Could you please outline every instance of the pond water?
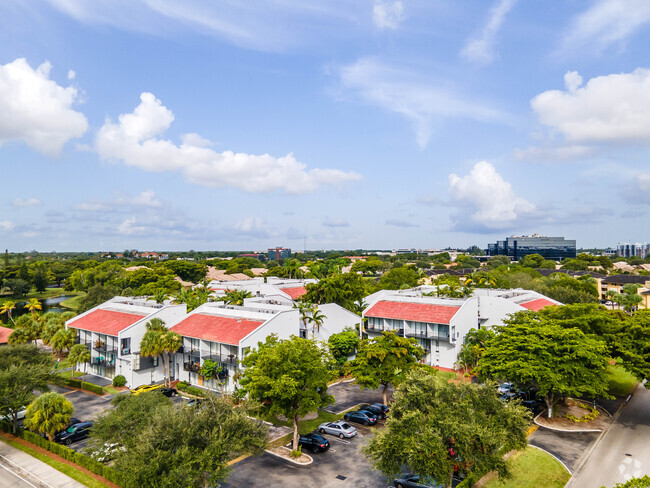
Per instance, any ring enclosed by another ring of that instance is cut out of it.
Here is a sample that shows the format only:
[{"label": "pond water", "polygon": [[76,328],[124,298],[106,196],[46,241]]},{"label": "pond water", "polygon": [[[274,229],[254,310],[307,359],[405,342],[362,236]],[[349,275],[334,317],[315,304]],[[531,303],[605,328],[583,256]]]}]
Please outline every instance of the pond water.
[{"label": "pond water", "polygon": [[[57,297],[45,299],[40,301],[42,308],[41,313],[50,312],[54,312],[61,313],[68,310],[67,309],[58,305],[63,301],[73,296],[62,295]],[[23,306],[28,302],[21,300],[14,300],[16,303],[16,307],[12,312],[12,316],[14,319],[30,311]],[[0,321],[5,325],[8,321],[7,314],[2,314],[0,317]]]}]

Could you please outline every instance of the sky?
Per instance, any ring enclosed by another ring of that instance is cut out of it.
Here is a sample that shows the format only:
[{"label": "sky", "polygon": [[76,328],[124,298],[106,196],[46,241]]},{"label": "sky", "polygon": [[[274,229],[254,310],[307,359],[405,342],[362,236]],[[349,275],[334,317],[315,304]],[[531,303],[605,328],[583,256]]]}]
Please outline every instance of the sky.
[{"label": "sky", "polygon": [[481,247],[507,236],[537,233],[576,239],[578,247],[609,247],[621,242],[650,242],[650,3],[646,0],[297,0],[4,0],[0,8],[0,246],[10,251],[201,250],[263,250],[276,245],[298,249],[367,249]]}]

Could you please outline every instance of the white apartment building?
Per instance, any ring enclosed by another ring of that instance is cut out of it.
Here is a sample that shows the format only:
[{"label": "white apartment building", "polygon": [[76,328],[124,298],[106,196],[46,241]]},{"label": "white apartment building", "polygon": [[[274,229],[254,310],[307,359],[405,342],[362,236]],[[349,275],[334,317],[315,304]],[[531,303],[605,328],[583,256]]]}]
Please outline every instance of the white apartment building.
[{"label": "white apartment building", "polygon": [[213,291],[215,297],[223,296],[227,290],[241,289],[250,292],[253,297],[263,297],[269,299],[274,299],[281,303],[290,305],[296,300],[306,293],[306,284],[315,283],[319,280],[313,279],[288,279],[273,277],[258,277],[245,280],[237,281],[220,281],[214,280],[210,282],[209,286]]},{"label": "white apartment building", "polygon": [[508,290],[475,289],[472,297],[457,299],[422,295],[436,290],[434,286],[422,286],[413,289],[405,290],[383,290],[369,296],[365,300],[368,306],[362,315],[366,320],[365,330],[369,338],[380,336],[383,331],[394,330],[401,336],[415,338],[425,351],[424,363],[438,368],[453,370],[466,334],[473,328],[477,329],[501,324],[509,315],[522,310],[539,310],[547,306],[562,304],[533,291],[520,289]]},{"label": "white apartment building", "polygon": [[186,305],[159,304],[145,298],[115,297],[108,301],[67,321],[65,327],[77,330],[77,343],[84,344],[91,350],[91,360],[87,368],[88,372],[110,380],[117,375],[123,375],[130,388],[163,380],[163,370],[157,358],[140,356],[140,343],[146,331],[146,323],[155,317],[163,320],[168,327],[180,321],[186,314]]},{"label": "white apartment building", "polygon": [[[237,384],[233,376],[242,370],[241,361],[249,351],[272,334],[276,334],[280,339],[289,339],[292,335],[320,340],[326,340],[332,334],[340,332],[347,327],[353,328],[361,322],[360,317],[335,304],[324,304],[318,308],[326,316],[319,330],[303,324],[298,310],[289,305],[278,304],[275,296],[246,299],[243,306],[227,305],[222,302],[211,302],[200,306],[171,328],[183,337],[183,348],[176,353],[174,362],[175,378],[185,381],[193,385],[224,392],[233,392]],[[216,378],[206,379],[198,373],[207,359],[220,363],[221,371]]]}]

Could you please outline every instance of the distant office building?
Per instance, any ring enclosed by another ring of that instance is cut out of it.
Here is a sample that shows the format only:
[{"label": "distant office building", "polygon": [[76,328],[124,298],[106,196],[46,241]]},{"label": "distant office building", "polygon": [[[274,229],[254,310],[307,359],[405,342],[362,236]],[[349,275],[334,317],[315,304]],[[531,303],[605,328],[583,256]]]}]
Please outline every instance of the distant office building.
[{"label": "distant office building", "polygon": [[627,258],[632,257],[636,257],[645,258],[650,256],[650,243],[619,243],[617,247],[617,254],[621,257]]},{"label": "distant office building", "polygon": [[516,260],[523,259],[526,255],[535,254],[539,254],[547,259],[556,260],[576,257],[576,240],[567,240],[563,237],[548,237],[535,234],[531,236],[512,236],[503,241],[498,241],[494,244],[488,244],[488,248],[486,253],[490,256],[504,255]]},{"label": "distant office building", "polygon": [[286,259],[291,257],[291,249],[279,247],[278,248],[268,249],[268,259],[278,261],[282,259]]},{"label": "distant office building", "polygon": [[252,258],[257,259],[260,261],[264,261],[267,257],[266,255],[259,253],[243,253],[245,254],[240,254],[236,257],[241,258]]}]

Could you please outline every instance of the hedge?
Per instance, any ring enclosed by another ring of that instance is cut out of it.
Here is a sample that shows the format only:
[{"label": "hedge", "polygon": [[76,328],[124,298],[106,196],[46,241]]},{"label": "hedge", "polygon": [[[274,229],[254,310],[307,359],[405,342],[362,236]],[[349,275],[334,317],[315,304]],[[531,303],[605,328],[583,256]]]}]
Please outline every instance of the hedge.
[{"label": "hedge", "polygon": [[[51,442],[47,439],[35,433],[25,430],[18,429],[16,436],[21,438],[30,443],[47,450],[77,465],[85,468],[95,474],[99,475],[116,484],[120,485],[119,474],[116,470],[86,455],[62,445]],[[2,420],[0,423],[0,428],[6,432],[11,432],[11,424]]]},{"label": "hedge", "polygon": [[182,381],[177,383],[176,389],[180,391],[185,392],[198,397],[205,398],[206,394],[204,390],[191,386],[187,383]]},{"label": "hedge", "polygon": [[102,387],[91,383],[85,382],[82,383],[81,380],[71,378],[57,377],[54,383],[61,386],[69,386],[75,388],[83,389],[87,391],[101,395],[105,393]]},{"label": "hedge", "polygon": [[102,387],[91,383],[88,383],[84,382],[81,386],[81,388],[90,392],[95,393],[99,395],[103,395],[105,393]]}]

